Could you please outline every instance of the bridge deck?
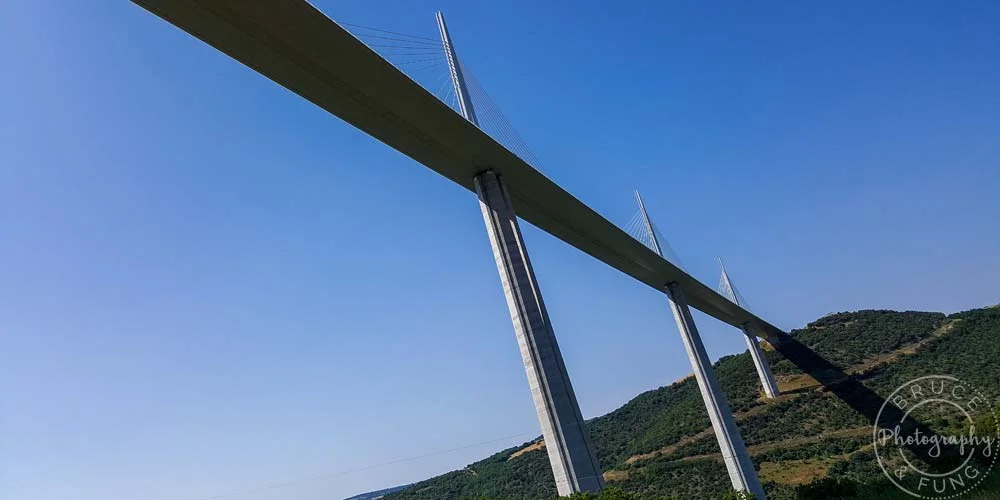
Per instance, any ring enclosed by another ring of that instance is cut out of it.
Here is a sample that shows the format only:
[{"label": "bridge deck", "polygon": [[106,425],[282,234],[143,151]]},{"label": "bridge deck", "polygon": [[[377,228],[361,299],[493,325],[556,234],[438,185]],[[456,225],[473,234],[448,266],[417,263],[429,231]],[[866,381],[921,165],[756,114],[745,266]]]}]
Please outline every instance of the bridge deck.
[{"label": "bridge deck", "polygon": [[774,339],[781,330],[748,312],[661,257],[636,240],[499,144],[304,0],[260,2],[241,0],[132,0],[143,7],[422,164],[471,191],[474,174],[490,168],[502,175],[519,217],[660,292],[668,282],[678,282],[688,299],[690,306],[733,326],[748,325],[755,334]]}]

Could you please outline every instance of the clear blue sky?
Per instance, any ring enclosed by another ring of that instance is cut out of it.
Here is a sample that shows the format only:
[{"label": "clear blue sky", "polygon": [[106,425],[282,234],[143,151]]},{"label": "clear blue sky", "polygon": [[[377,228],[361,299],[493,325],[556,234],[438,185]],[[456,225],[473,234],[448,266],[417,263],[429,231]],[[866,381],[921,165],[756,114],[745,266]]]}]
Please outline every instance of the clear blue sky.
[{"label": "clear blue sky", "polygon": [[[130,3],[27,0],[0,4],[0,341],[0,497],[21,500],[195,500],[291,481],[291,486],[232,495],[236,500],[328,500],[442,473],[537,434],[537,423],[476,200],[454,185]],[[433,11],[444,10],[461,54],[559,183],[612,220],[625,225],[635,209],[630,190],[640,187],[653,216],[691,272],[713,286],[718,281],[713,257],[724,254],[734,279],[755,310],[782,327],[797,327],[829,312],[867,308],[955,311],[999,302],[1000,258],[1000,4],[993,2],[659,2],[503,2],[316,1],[337,19],[434,37]],[[667,384],[690,371],[664,297],[529,226],[525,237],[585,416],[602,415],[641,391]],[[736,329],[698,317],[713,357],[745,348]],[[516,435],[489,444],[314,481],[300,480]]]}]

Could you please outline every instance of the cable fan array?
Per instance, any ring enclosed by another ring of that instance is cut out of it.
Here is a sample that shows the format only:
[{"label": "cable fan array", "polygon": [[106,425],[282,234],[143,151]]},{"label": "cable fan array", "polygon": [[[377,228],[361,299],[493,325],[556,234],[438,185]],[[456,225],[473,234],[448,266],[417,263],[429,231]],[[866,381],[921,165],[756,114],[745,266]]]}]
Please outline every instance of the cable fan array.
[{"label": "cable fan array", "polygon": [[[439,39],[350,23],[338,22],[357,38],[452,109],[458,111],[459,104],[443,44]],[[468,93],[482,130],[528,164],[540,170],[540,162],[509,120],[476,77],[474,72],[459,59],[458,64],[465,79]],[[664,258],[680,268],[684,267],[675,251],[654,223],[650,222],[652,233],[646,225],[640,211],[636,212],[623,229],[631,236],[650,249],[656,251],[657,243]],[[717,290],[726,297],[735,297],[743,307],[747,309],[747,302],[723,274]]]},{"label": "cable fan array", "polygon": [[347,29],[356,37],[396,66],[415,65],[409,69],[414,70],[439,66],[445,62],[445,55],[440,41],[435,39],[349,23],[341,22],[339,24]]},{"label": "cable fan array", "polygon": [[480,122],[480,128],[528,164],[540,170],[540,162],[514,128],[510,122],[477,79],[474,72],[463,63],[459,61],[462,72],[465,77],[467,87],[475,109]]},{"label": "cable fan array", "polygon": [[735,298],[734,302],[741,306],[745,310],[751,310],[746,300],[736,287],[732,283],[727,274],[724,267],[721,263],[721,258],[720,263],[721,270],[719,283],[716,290],[725,297],[731,300]]},{"label": "cable fan array", "polygon": [[[458,98],[455,91],[442,42],[438,39],[345,22],[338,22],[358,39],[454,110],[458,110]],[[475,76],[469,67],[458,61],[466,82],[468,93],[479,120],[480,129],[531,166],[540,169],[540,162]]]},{"label": "cable fan array", "polygon": [[684,267],[679,258],[667,240],[652,221],[649,222],[653,230],[653,234],[650,233],[643,219],[641,211],[637,210],[629,221],[623,228],[628,234],[648,248],[656,252],[657,243],[664,258],[679,268],[683,269]]}]

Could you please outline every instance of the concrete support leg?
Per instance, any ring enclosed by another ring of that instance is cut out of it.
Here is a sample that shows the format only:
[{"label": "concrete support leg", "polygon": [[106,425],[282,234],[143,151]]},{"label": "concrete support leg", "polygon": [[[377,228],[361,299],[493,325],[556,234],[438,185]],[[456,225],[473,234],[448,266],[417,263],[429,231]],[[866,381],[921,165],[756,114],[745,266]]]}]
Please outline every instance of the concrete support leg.
[{"label": "concrete support leg", "polygon": [[670,304],[682,338],[715,433],[734,489],[749,492],[759,499],[765,499],[764,493],[724,394],[720,389],[711,363],[696,327],[684,295],[677,283],[669,283],[666,288]]},{"label": "concrete support leg", "polygon": [[558,492],[562,496],[584,491],[599,492],[603,486],[601,471],[582,416],[526,251],[518,223],[507,192],[497,175],[492,170],[476,175],[475,185],[521,353]]},{"label": "concrete support leg", "polygon": [[756,336],[749,332],[746,328],[742,328],[747,344],[766,397],[773,398],[780,394],[777,384],[772,373]]}]

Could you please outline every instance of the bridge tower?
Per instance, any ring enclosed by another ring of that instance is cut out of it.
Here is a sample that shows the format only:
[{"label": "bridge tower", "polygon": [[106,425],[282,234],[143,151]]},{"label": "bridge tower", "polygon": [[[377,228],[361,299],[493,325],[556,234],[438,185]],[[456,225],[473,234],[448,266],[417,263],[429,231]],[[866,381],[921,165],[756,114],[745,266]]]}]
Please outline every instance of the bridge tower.
[{"label": "bridge tower", "polygon": [[[759,499],[765,499],[763,490],[724,393],[720,388],[710,359],[698,332],[685,297],[678,283],[672,282],[665,285],[669,303],[673,313],[714,431],[720,446],[721,452],[734,489],[749,492]],[[661,247],[639,192],[635,193],[643,223],[654,251],[662,257]]]},{"label": "bridge tower", "polygon": [[[758,341],[756,336],[752,334],[745,326],[740,328],[743,333],[756,369],[766,396],[769,398],[776,398],[780,393],[776,382]],[[743,304],[732,283],[720,256],[719,261],[721,272],[721,284],[724,292],[734,303],[742,307],[746,308],[746,304]]]},{"label": "bridge tower", "polygon": [[[474,183],[516,335],[559,495],[566,496],[578,492],[600,492],[603,486],[601,471],[561,354],[524,243],[517,218],[501,176],[493,170],[487,169],[475,175]],[[466,81],[442,14],[438,11],[436,18],[461,114],[478,128],[478,119],[466,85]]]}]

